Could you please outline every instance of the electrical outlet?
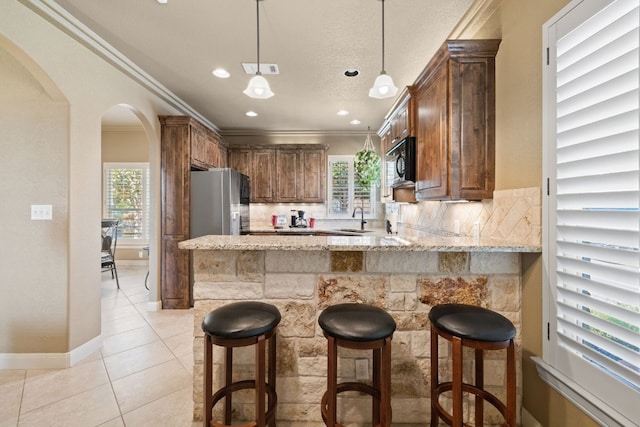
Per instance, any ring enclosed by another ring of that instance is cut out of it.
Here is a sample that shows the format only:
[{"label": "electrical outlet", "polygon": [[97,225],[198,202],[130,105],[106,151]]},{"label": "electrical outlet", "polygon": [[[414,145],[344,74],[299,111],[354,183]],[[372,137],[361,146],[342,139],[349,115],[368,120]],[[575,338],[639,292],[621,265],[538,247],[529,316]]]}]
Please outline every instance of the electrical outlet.
[{"label": "electrical outlet", "polygon": [[52,205],[31,205],[31,220],[52,220]]},{"label": "electrical outlet", "polygon": [[479,238],[480,234],[480,223],[479,221],[475,221],[473,225],[473,237],[475,238]]},{"label": "electrical outlet", "polygon": [[461,234],[460,233],[460,222],[459,220],[455,220],[454,223],[454,233],[457,235]]},{"label": "electrical outlet", "polygon": [[143,253],[144,252],[140,251],[138,253],[139,258],[143,258]]},{"label": "electrical outlet", "polygon": [[368,359],[356,359],[355,362],[355,376],[357,380],[365,380],[369,379]]}]

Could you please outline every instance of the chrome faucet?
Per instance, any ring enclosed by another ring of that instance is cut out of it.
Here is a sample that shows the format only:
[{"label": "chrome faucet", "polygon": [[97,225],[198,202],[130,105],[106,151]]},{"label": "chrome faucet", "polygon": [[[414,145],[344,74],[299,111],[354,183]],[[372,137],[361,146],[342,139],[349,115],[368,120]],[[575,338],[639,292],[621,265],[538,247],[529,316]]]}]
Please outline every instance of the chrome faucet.
[{"label": "chrome faucet", "polygon": [[352,218],[356,218],[355,217],[356,212],[359,208],[361,212],[361,228],[362,232],[364,230],[364,226],[367,222],[364,219],[364,211],[362,207],[355,207],[353,212],[352,214]]}]

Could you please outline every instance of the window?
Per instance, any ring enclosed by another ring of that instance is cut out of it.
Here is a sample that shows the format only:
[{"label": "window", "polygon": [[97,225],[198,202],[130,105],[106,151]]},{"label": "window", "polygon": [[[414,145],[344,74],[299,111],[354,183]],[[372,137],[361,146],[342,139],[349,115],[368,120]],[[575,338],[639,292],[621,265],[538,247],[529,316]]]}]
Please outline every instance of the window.
[{"label": "window", "polygon": [[125,243],[147,244],[149,239],[149,213],[150,203],[149,180],[149,163],[104,163],[103,196],[104,194],[103,218],[120,219],[118,234],[119,243]]},{"label": "window", "polygon": [[543,232],[544,290],[547,303],[545,315],[549,332],[545,343],[541,375],[546,381],[605,425],[631,425],[637,421],[637,405],[640,394],[640,226],[639,45],[639,0],[600,0],[572,3],[545,27],[549,60],[544,72],[544,164],[549,190],[544,202],[545,228]]},{"label": "window", "polygon": [[362,207],[366,217],[373,217],[375,214],[376,205],[375,201],[376,191],[375,185],[369,190],[363,189],[357,182],[354,167],[354,156],[348,155],[328,155],[328,162],[329,167],[328,198],[328,216],[332,218],[351,217],[355,208]]}]

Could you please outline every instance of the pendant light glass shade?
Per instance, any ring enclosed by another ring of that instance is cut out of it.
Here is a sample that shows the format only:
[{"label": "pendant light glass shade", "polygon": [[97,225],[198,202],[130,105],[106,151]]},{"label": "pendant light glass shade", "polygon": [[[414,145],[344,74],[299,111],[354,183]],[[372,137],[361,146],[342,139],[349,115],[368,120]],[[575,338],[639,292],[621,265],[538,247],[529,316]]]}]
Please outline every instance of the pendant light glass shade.
[{"label": "pendant light glass shade", "polygon": [[255,76],[251,78],[247,87],[243,92],[243,93],[252,98],[261,99],[267,99],[275,95],[271,90],[267,80],[258,72]]},{"label": "pendant light glass shade", "polygon": [[397,94],[398,90],[390,76],[383,72],[376,79],[373,86],[369,91],[369,97],[381,99],[391,97]]},{"label": "pendant light glass shade", "polygon": [[399,89],[395,86],[391,76],[387,75],[385,69],[384,57],[385,53],[384,46],[384,0],[382,0],[382,69],[379,76],[376,79],[373,86],[369,92],[369,97],[381,99],[395,96]]},{"label": "pendant light glass shade", "polygon": [[257,68],[256,75],[251,78],[247,87],[243,92],[243,93],[252,98],[261,99],[267,99],[275,95],[271,90],[268,81],[261,75],[260,68],[260,36],[259,25],[260,21],[259,16],[259,0],[256,0],[257,33]]}]

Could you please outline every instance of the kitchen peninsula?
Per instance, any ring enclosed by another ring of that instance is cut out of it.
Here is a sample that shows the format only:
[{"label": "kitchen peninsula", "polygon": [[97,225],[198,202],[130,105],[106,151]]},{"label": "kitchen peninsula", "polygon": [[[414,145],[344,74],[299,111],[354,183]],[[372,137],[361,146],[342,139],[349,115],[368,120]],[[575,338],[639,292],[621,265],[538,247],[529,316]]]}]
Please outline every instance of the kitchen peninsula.
[{"label": "kitchen peninsula", "polygon": [[[206,313],[227,303],[239,300],[261,300],[277,306],[283,316],[278,331],[277,365],[278,419],[285,425],[321,426],[320,401],[326,386],[326,341],[317,323],[318,314],[326,307],[343,302],[367,303],[383,308],[393,316],[398,326],[392,345],[392,404],[394,424],[427,425],[429,418],[429,335],[428,312],[436,304],[450,302],[468,303],[492,309],[508,317],[517,326],[518,376],[518,409],[521,402],[520,356],[521,352],[521,254],[541,252],[540,246],[515,244],[487,238],[431,236],[421,238],[376,235],[340,236],[205,236],[179,243],[179,248],[193,251],[194,290],[194,417],[202,419],[203,338],[200,324]],[[493,358],[490,354],[485,361],[485,385],[502,396],[504,366],[502,353]],[[350,395],[348,408],[342,411],[346,422],[362,423],[370,417],[370,398]],[[355,358],[368,358],[371,353],[340,352],[339,371],[343,380],[355,379]],[[238,400],[237,411],[252,413],[252,400]],[[240,364],[251,364],[253,356],[250,349],[233,360]],[[219,377],[222,352],[215,352],[215,371]],[[490,411],[490,422],[501,423],[500,416]],[[472,364],[466,364],[465,376],[472,374]],[[449,352],[443,347],[441,357],[448,358]]]}]

